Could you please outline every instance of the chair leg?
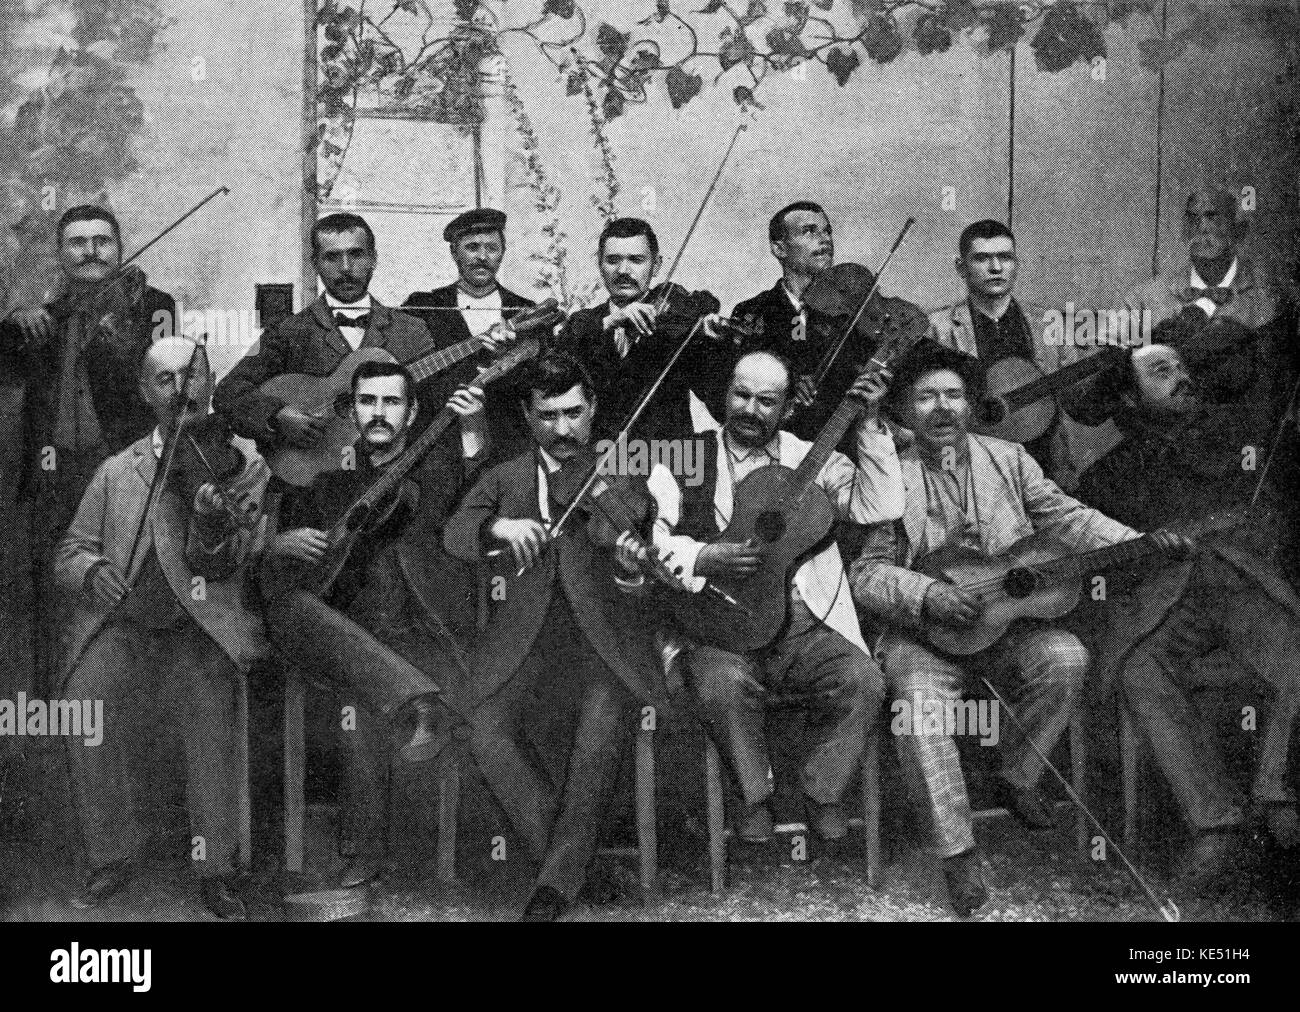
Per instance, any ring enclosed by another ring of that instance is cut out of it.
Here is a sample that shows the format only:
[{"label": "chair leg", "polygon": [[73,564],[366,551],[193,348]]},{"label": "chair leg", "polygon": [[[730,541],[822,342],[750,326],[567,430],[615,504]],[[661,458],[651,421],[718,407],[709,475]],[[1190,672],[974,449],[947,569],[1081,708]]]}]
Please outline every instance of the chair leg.
[{"label": "chair leg", "polygon": [[[1088,797],[1087,790],[1087,745],[1082,722],[1082,716],[1077,708],[1071,714],[1069,728],[1069,746],[1072,770],[1072,785],[1075,793],[1086,806]],[[1092,828],[1081,810],[1076,813],[1076,847],[1081,857],[1087,857],[1090,851],[1090,843]]]},{"label": "chair leg", "polygon": [[881,806],[879,776],[879,730],[868,725],[861,767],[862,790],[864,811],[864,823],[863,827],[867,866],[867,883],[870,888],[878,888],[883,880],[882,870],[880,836],[880,814]]},{"label": "chair leg", "polygon": [[248,688],[246,678],[241,676],[236,680],[235,693],[235,718],[237,817],[239,836],[239,850],[236,865],[245,872],[251,867],[251,808],[250,785]]},{"label": "chair leg", "polygon": [[655,799],[654,731],[638,728],[635,744],[635,797],[640,879],[643,901],[647,901],[654,896],[657,888],[657,841]]},{"label": "chair leg", "polygon": [[726,852],[724,802],[720,756],[712,737],[705,732],[705,761],[707,822],[710,858],[710,887],[712,892],[720,892],[725,886]]},{"label": "chair leg", "polygon": [[458,812],[461,782],[460,757],[450,753],[446,759],[446,765],[439,778],[437,875],[438,882],[446,884],[455,882],[456,874],[455,864],[458,821]]},{"label": "chair leg", "polygon": [[1132,847],[1138,842],[1139,832],[1138,814],[1139,762],[1138,750],[1139,745],[1132,723],[1132,717],[1124,701],[1120,699],[1119,703],[1120,731],[1120,748],[1121,752],[1124,810],[1123,839],[1126,847]]},{"label": "chair leg", "polygon": [[304,725],[305,687],[300,675],[287,671],[285,681],[284,724],[284,819],[286,870],[290,873],[301,873],[303,869],[305,808],[305,732]]}]

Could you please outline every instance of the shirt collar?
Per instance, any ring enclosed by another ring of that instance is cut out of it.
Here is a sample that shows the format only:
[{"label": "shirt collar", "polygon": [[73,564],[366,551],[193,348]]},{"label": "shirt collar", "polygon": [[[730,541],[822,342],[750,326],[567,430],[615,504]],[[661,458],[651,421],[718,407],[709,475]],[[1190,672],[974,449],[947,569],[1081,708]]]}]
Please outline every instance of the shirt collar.
[{"label": "shirt collar", "polygon": [[547,451],[539,445],[538,450],[538,455],[544,466],[546,473],[551,474],[561,470],[561,463],[557,460]]},{"label": "shirt collar", "polygon": [[[1239,260],[1235,257],[1217,288],[1230,288],[1235,280],[1238,270]],[[1194,264],[1190,266],[1189,286],[1193,288],[1202,289],[1210,287],[1201,277]]]},{"label": "shirt collar", "polygon": [[151,440],[151,447],[155,459],[161,460],[165,444],[165,440],[159,427],[155,427],[152,433]]},{"label": "shirt collar", "polygon": [[332,310],[349,310],[357,312],[369,312],[373,307],[373,298],[368,292],[360,300],[350,303],[341,302],[335,299],[327,292],[325,296],[327,306]]},{"label": "shirt collar", "polygon": [[795,294],[789,287],[788,283],[783,276],[779,283],[780,288],[790,302],[797,311],[802,311],[804,307],[801,298]]},{"label": "shirt collar", "polygon": [[762,447],[749,447],[737,446],[726,436],[725,429],[718,429],[725,448],[734,463],[738,463],[759,455],[764,455],[773,463],[780,463],[780,431],[777,432],[769,443]]}]

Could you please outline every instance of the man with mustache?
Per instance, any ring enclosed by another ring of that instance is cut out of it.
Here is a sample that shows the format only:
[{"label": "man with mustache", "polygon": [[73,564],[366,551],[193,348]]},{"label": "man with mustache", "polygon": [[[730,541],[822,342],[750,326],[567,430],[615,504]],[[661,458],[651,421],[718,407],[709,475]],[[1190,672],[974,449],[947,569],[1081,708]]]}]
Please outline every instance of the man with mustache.
[{"label": "man with mustache", "polygon": [[[511,338],[503,328],[503,321],[535,303],[501,285],[497,277],[506,252],[506,214],[493,208],[476,208],[460,214],[446,225],[443,234],[459,276],[455,282],[433,290],[412,292],[401,306],[425,321],[439,349],[480,335],[485,338],[488,353],[499,351]],[[489,425],[501,457],[509,457],[527,445],[527,433],[516,409],[519,396],[507,377],[487,391]],[[455,386],[471,382],[480,358],[453,368],[434,385],[433,394],[441,402]]]},{"label": "man with mustache", "polygon": [[[638,714],[652,720],[665,709],[668,698],[643,612],[631,605],[642,577],[624,572],[610,549],[591,542],[586,521],[580,514],[558,534],[550,528],[566,509],[551,493],[590,441],[597,404],[590,377],[574,358],[551,349],[529,365],[519,388],[529,393],[522,405],[534,448],[484,473],[445,527],[446,550],[468,563],[480,563],[489,551],[504,551],[502,576],[493,577],[492,612],[472,654],[464,706],[471,714],[469,743],[476,762],[539,871],[523,920],[558,920],[582,891],[615,781]],[[549,724],[556,729],[565,761],[554,782],[529,759],[522,737]]]},{"label": "man with mustache", "polygon": [[[168,438],[183,414],[188,422],[208,414],[212,381],[204,354],[191,340],[160,338],[144,355],[138,382],[141,396],[155,414],[156,428],[99,466],[55,555],[54,582],[72,603],[56,693],[66,700],[103,699],[105,729],[99,744],[68,738],[73,798],[91,869],[71,903],[78,909],[97,907],[131,881],[146,837],[137,821],[132,766],[167,734],[180,737],[186,762],[186,799],[195,845],[188,850],[207,906],[220,919],[243,920],[246,908],[234,889],[238,843],[235,717],[236,683],[267,650],[261,619],[243,603],[245,565],[259,551],[266,526],[262,511],[269,470],[257,453],[246,452],[243,467],[220,493],[211,483],[200,486],[191,501],[183,501],[174,475],[155,489],[154,480]],[[237,526],[221,502],[227,493],[248,522]],[[182,391],[188,389],[190,403],[182,409]]]},{"label": "man with mustache", "polygon": [[[322,676],[338,690],[343,758],[339,852],[348,860],[338,883],[347,888],[372,880],[384,871],[391,736],[409,717],[416,729],[398,753],[410,762],[433,758],[447,741],[447,730],[454,719],[458,687],[467,672],[464,643],[474,619],[472,574],[442,550],[442,528],[461,491],[478,471],[486,444],[483,391],[478,387],[459,388],[445,405],[459,417],[460,438],[439,439],[399,489],[391,515],[378,519],[391,502],[376,505],[376,522],[366,528],[324,600],[292,587],[292,568],[322,562],[330,549],[329,527],[403,455],[419,407],[410,373],[398,363],[364,362],[352,377],[352,414],[360,436],[355,448],[355,466],[321,475],[311,489],[287,491],[280,503],[264,581],[268,630],[272,643],[303,669]],[[451,712],[437,710],[438,700]]]},{"label": "man with mustache", "polygon": [[[1227,772],[1214,734],[1192,698],[1193,691],[1210,687],[1226,693],[1237,718],[1252,698],[1246,690],[1257,677],[1275,690],[1249,803],[1282,848],[1300,843],[1294,793],[1288,784],[1289,745],[1300,703],[1300,602],[1276,560],[1278,541],[1293,505],[1280,482],[1269,480],[1261,489],[1262,507],[1239,527],[1204,533],[1194,554],[1176,565],[1112,574],[1105,600],[1087,605],[1104,690],[1121,692],[1194,836],[1174,867],[1178,883],[1190,892],[1211,888],[1240,860],[1248,802]],[[1252,500],[1264,460],[1253,470],[1242,469],[1243,446],[1266,453],[1270,433],[1250,429],[1250,420],[1232,406],[1205,403],[1176,348],[1158,344],[1134,349],[1107,379],[1125,440],[1084,474],[1080,496],[1134,527],[1191,522],[1246,507]],[[1218,650],[1228,663],[1203,663]]]},{"label": "man with mustache", "polygon": [[[883,679],[862,638],[838,547],[832,540],[799,566],[790,584],[790,622],[780,637],[770,647],[744,656],[704,643],[686,648],[688,678],[700,700],[706,723],[738,779],[746,805],[736,825],[740,839],[760,843],[773,835],[768,743],[765,731],[766,698],[771,691],[800,696],[809,713],[806,754],[803,758],[800,784],[810,823],[825,840],[839,840],[848,832],[841,796],[860,764],[865,727],[873,730],[883,696]],[[699,591],[708,577],[743,578],[757,571],[763,550],[756,542],[730,543],[718,540],[733,512],[737,485],[758,468],[777,464],[795,470],[813,447],[779,428],[792,412],[790,365],[767,352],[753,352],[738,361],[728,388],[726,422],[711,434],[712,451],[705,456],[705,479],[697,488],[680,482],[660,464],[651,473],[648,485],[658,504],[653,543],[671,569],[680,573],[690,590]],[[860,524],[890,522],[902,514],[902,488],[891,435],[877,417],[877,407],[886,390],[886,378],[868,374],[850,392],[864,407],[856,428],[859,466],[834,450],[815,479],[828,496],[840,520]]]},{"label": "man with mustache", "polygon": [[[897,366],[892,395],[895,414],[915,435],[915,443],[899,455],[906,502],[901,521],[873,525],[851,570],[854,599],[861,610],[884,627],[875,646],[891,697],[942,713],[976,674],[987,675],[1013,707],[1040,752],[1049,755],[1068,725],[1068,716],[1089,665],[1089,653],[1074,635],[1043,622],[1017,622],[994,646],[965,658],[948,657],[927,643],[923,634],[929,625],[967,627],[979,620],[982,602],[964,590],[915,571],[927,555],[951,546],[965,546],[996,556],[1033,532],[1043,532],[1071,552],[1083,552],[1140,536],[1138,532],[1063,494],[1019,444],[968,433],[971,399],[979,393],[979,360],[927,341],[913,349]],[[957,745],[946,731],[896,737],[897,752],[910,783],[923,789],[951,903],[965,917],[988,901]],[[1003,772],[998,782],[999,800],[1032,829],[1050,827],[1053,821],[1035,793],[1043,768],[1026,739],[1014,727],[1003,736]],[[1185,540],[1158,530],[1154,536],[1162,548],[1185,549]]]},{"label": "man with mustache", "polygon": [[24,433],[19,486],[21,495],[32,503],[31,572],[35,599],[33,608],[34,680],[38,691],[47,691],[55,670],[53,629],[59,625],[57,601],[49,588],[51,553],[70,522],[81,496],[99,464],[151,430],[154,417],[138,393],[138,374],[144,354],[155,337],[176,336],[175,303],[170,295],[147,285],[142,274],[116,275],[122,260],[121,232],[114,214],[103,208],[86,205],[64,211],[56,230],[56,245],[61,274],[61,291],[45,306],[16,309],[0,323],[0,367],[11,380],[24,383]]},{"label": "man with mustache", "polygon": [[312,228],[313,262],[326,291],[307,307],[261,336],[256,352],[243,356],[217,386],[214,402],[217,410],[227,416],[236,433],[264,444],[284,443],[309,449],[321,440],[324,423],[306,411],[261,392],[258,387],[277,375],[292,373],[326,376],[332,373],[349,353],[363,347],[386,349],[398,362],[407,362],[436,349],[430,333],[419,320],[381,305],[368,291],[377,261],[376,239],[368,223],[358,215],[338,212],[318,220]]},{"label": "man with mustache", "polygon": [[679,293],[670,300],[661,317],[654,282],[663,265],[658,238],[648,222],[634,217],[610,220],[598,239],[598,266],[609,297],[604,303],[574,312],[556,339],[555,347],[577,358],[590,371],[601,410],[596,422],[598,435],[612,438],[636,406],[638,399],[654,382],[698,318],[704,316],[703,333],[696,335],[672,368],[632,434],[643,439],[684,439],[701,428],[715,424],[705,409],[720,376],[724,376],[728,356],[716,343],[718,301],[707,292]]}]

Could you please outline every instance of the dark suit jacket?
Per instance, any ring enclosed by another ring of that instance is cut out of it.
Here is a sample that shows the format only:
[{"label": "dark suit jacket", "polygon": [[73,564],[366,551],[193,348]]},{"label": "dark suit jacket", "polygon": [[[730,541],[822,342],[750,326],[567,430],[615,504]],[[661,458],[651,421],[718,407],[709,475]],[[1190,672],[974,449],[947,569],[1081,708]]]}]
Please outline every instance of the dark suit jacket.
[{"label": "dark suit jacket", "polygon": [[[518,406],[521,393],[509,375],[494,383],[487,391],[487,414],[493,442],[492,459],[498,461],[511,458],[526,447],[530,438]],[[472,337],[461,313],[450,311],[420,315],[439,349],[467,340]],[[436,378],[431,387],[440,408],[456,387],[473,379],[477,368],[491,360],[486,355],[466,360]],[[452,284],[430,291],[414,292],[403,302],[403,308],[432,308],[455,310],[457,303],[457,283]],[[534,306],[534,302],[500,286],[502,308],[509,316],[509,311]]]},{"label": "dark suit jacket", "polygon": [[[604,332],[603,321],[610,311],[609,301],[572,314],[554,344],[575,357],[591,371],[598,399],[597,434],[612,438],[671,357],[685,334],[668,336],[658,332],[636,341],[625,358],[620,358],[613,334]],[[720,375],[729,374],[730,344],[725,351],[702,335],[697,335],[673,367],[633,432],[644,439],[689,437],[693,432],[688,395],[692,389],[718,419],[722,417],[715,409]]]},{"label": "dark suit jacket", "polygon": [[[156,420],[138,393],[140,365],[157,329],[159,337],[179,333],[175,302],[168,293],[146,286],[142,304],[135,318],[126,349],[114,349],[99,341],[87,345],[84,355],[89,381],[91,399],[106,443],[112,453],[118,452],[153,430]],[[0,374],[5,382],[25,384],[24,438],[23,473],[24,484],[40,448],[50,444],[57,419],[59,384],[70,307],[61,300],[44,307],[56,320],[51,339],[43,345],[28,344],[14,323],[0,324]]]},{"label": "dark suit jacket", "polygon": [[[259,392],[258,387],[273,377],[291,372],[322,376],[329,375],[353,349],[335,325],[323,295],[306,308],[263,335],[255,352],[244,356],[218,385],[214,397],[214,409],[226,416],[237,434],[264,442],[273,437],[269,422],[285,403]],[[398,361],[408,362],[435,349],[431,336],[420,320],[375,303],[361,347],[386,348]],[[421,419],[442,407],[446,398],[434,405],[421,389]]]},{"label": "dark suit jacket", "polygon": [[[577,524],[547,548],[540,563],[516,579],[509,558],[499,569],[508,581],[502,602],[494,593],[491,617],[473,652],[474,687],[466,696],[470,708],[486,700],[516,673],[537,642],[554,593],[565,594],[576,621],[592,647],[639,701],[663,708],[667,702],[661,671],[653,652],[651,635],[635,605],[640,599],[622,592],[614,582],[615,563],[608,551],[597,549],[588,540],[583,525]],[[482,559],[488,537],[484,529],[494,517],[541,520],[538,502],[537,454],[531,450],[485,472],[446,525],[445,542],[449,554],[471,563]]]}]

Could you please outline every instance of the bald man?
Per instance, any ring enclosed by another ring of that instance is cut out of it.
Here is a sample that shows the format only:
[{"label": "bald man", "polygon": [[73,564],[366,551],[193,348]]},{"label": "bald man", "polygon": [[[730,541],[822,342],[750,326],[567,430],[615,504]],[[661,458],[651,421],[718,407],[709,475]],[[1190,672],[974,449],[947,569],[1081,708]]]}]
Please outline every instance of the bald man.
[{"label": "bald man", "polygon": [[71,903],[78,909],[97,907],[130,881],[145,836],[133,812],[136,792],[129,773],[134,757],[157,748],[158,735],[170,729],[183,744],[192,839],[188,849],[207,907],[220,919],[244,919],[245,907],[232,888],[238,840],[234,718],[236,681],[267,649],[260,618],[243,607],[241,592],[244,565],[259,548],[266,524],[260,515],[269,471],[261,457],[249,449],[242,471],[225,489],[248,522],[236,526],[213,485],[201,485],[192,501],[183,501],[171,483],[164,484],[151,511],[145,508],[167,438],[183,415],[188,421],[208,414],[212,383],[204,352],[189,340],[167,337],[151,346],[140,369],[139,392],[156,420],[154,431],[100,464],[82,498],[71,526],[55,550],[54,579],[61,592],[72,600],[73,618],[64,631],[55,694],[67,700],[103,700],[102,741],[67,738],[75,808],[84,838],[89,874]]}]

